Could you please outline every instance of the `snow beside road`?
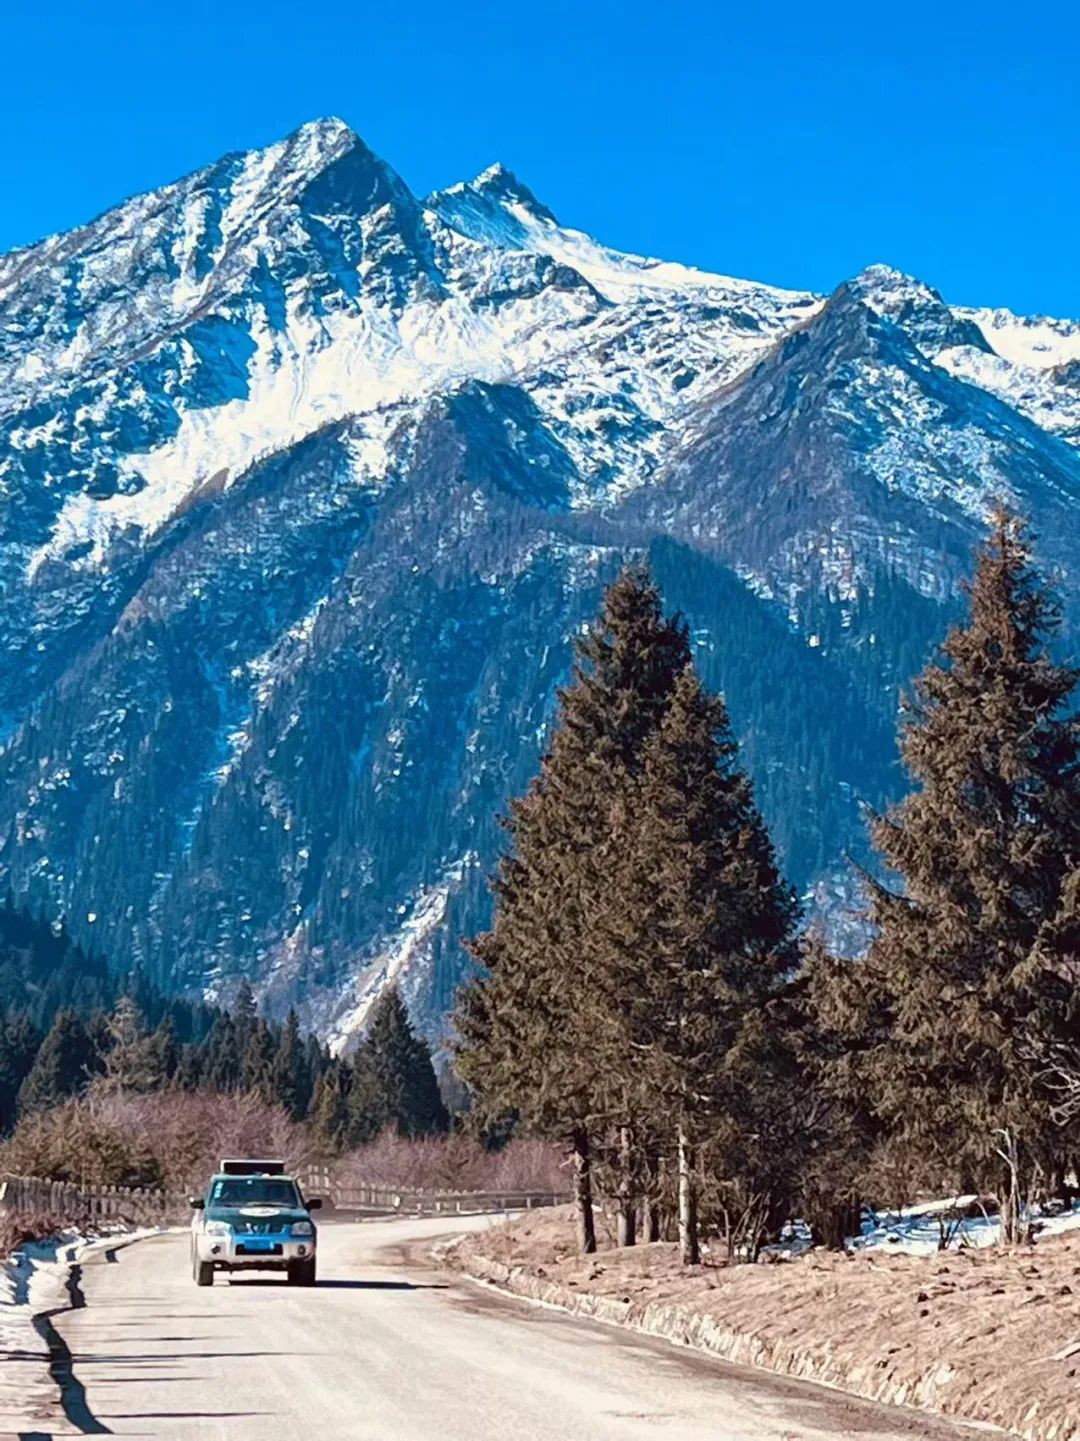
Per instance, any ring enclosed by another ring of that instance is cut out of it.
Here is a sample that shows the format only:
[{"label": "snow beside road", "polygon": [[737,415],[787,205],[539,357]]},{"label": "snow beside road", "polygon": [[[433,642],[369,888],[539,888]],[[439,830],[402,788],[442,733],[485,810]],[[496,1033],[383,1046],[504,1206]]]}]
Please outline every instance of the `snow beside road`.
[{"label": "snow beside road", "polygon": [[[996,1216],[977,1212],[977,1196],[971,1195],[942,1200],[930,1201],[894,1212],[870,1213],[864,1223],[861,1237],[850,1239],[853,1249],[871,1250],[883,1248],[910,1255],[930,1256],[939,1252],[943,1235],[947,1238],[947,1249],[992,1247],[1000,1242],[1000,1223]],[[1039,1238],[1062,1234],[1080,1227],[1080,1203],[1075,1203],[1070,1210],[1042,1214],[1037,1208],[1033,1216],[1034,1234]]]},{"label": "snow beside road", "polygon": [[6,1362],[0,1369],[0,1433],[26,1430],[26,1419],[64,1421],[57,1387],[49,1369],[52,1354],[33,1323],[36,1316],[70,1306],[72,1299],[67,1285],[72,1266],[129,1242],[155,1234],[158,1228],[128,1229],[119,1227],[93,1237],[69,1230],[48,1241],[29,1242],[0,1263],[0,1349]]}]

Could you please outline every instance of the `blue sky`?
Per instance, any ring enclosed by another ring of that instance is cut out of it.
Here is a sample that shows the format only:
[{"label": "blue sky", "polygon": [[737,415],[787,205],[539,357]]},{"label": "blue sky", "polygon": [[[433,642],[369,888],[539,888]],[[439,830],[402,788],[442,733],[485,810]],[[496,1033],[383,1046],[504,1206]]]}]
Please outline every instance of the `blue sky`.
[{"label": "blue sky", "polygon": [[279,3],[159,4],[13,0],[4,16],[5,71],[0,100],[5,165],[0,195],[0,250],[79,223],[135,191],[155,187],[231,150],[267,143],[319,114],[342,115],[420,194],[503,160],[565,221],[617,246],[776,283],[827,290],[868,263],[881,260],[917,274],[955,301],[1080,317],[1080,24],[1075,6],[943,0],[896,7],[785,3],[738,7],[664,0],[488,3]]}]

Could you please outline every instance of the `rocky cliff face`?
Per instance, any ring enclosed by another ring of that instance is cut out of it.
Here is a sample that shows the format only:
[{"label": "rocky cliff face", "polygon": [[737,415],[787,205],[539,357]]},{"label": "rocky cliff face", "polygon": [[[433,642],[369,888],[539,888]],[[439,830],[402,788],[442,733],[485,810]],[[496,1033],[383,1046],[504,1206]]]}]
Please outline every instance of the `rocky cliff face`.
[{"label": "rocky cliff face", "polygon": [[484,876],[501,843],[495,814],[534,769],[575,634],[628,554],[649,551],[670,603],[685,609],[707,678],[725,688],[791,877],[844,928],[843,852],[863,847],[859,802],[882,803],[898,786],[893,747],[896,692],[943,631],[989,503],[1009,495],[1033,514],[1072,607],[1077,570],[1075,510],[1080,492],[1080,326],[950,307],[926,285],[876,266],[822,299],[616,253],[563,226],[503,168],[421,200],[341,122],[326,120],[264,151],[241,154],[0,261],[0,879],[122,965],[140,959],[165,985],[225,993],[243,973],[277,1005],[295,1002],[328,1033],[345,1037],[389,975],[396,975],[434,1036],[464,966],[458,936],[485,920]]}]

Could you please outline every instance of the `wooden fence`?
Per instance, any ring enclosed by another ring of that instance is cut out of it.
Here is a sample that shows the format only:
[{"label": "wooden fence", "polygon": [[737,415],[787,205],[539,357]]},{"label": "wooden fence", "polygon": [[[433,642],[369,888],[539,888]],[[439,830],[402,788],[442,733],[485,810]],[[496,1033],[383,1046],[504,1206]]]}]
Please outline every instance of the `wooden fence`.
[{"label": "wooden fence", "polygon": [[[455,1191],[370,1185],[338,1179],[330,1167],[307,1167],[297,1175],[304,1196],[321,1196],[327,1206],[345,1214],[431,1216],[526,1210],[561,1204],[570,1198],[560,1193],[525,1190],[500,1192],[484,1191]],[[39,1178],[11,1176],[0,1181],[0,1209],[42,1213],[78,1220],[117,1220],[141,1225],[184,1224],[191,1215],[187,1195],[150,1188],[91,1187]]]},{"label": "wooden fence", "polygon": [[374,1185],[337,1178],[329,1167],[308,1167],[298,1177],[305,1196],[319,1195],[338,1212],[383,1215],[455,1215],[524,1210],[563,1204],[571,1198],[565,1193],[531,1190],[501,1191],[459,1191]]},{"label": "wooden fence", "polygon": [[186,1195],[151,1188],[91,1187],[39,1178],[10,1176],[0,1181],[0,1209],[49,1214],[77,1221],[87,1218],[93,1220],[114,1220],[142,1225],[182,1223],[191,1215]]}]

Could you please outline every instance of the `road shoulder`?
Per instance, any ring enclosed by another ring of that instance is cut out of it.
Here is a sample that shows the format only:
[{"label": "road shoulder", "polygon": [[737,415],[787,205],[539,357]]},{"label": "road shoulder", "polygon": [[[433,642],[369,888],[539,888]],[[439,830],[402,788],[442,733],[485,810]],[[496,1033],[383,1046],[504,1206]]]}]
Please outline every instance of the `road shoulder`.
[{"label": "road shoulder", "polygon": [[[1069,1285],[1058,1287],[1058,1271],[1073,1273],[1080,1262],[1076,1241],[1056,1240],[1028,1255],[886,1259],[876,1262],[832,1258],[769,1266],[704,1269],[691,1277],[670,1266],[669,1248],[644,1246],[629,1252],[606,1251],[579,1259],[555,1238],[564,1236],[560,1216],[524,1216],[487,1233],[459,1239],[438,1247],[437,1263],[500,1293],[699,1351],[739,1366],[806,1381],[920,1415],[1043,1441],[1076,1441],[1080,1436],[1077,1396],[1080,1355],[1080,1309]],[[1011,1365],[988,1363],[987,1352],[1001,1327],[1010,1335]]]}]

